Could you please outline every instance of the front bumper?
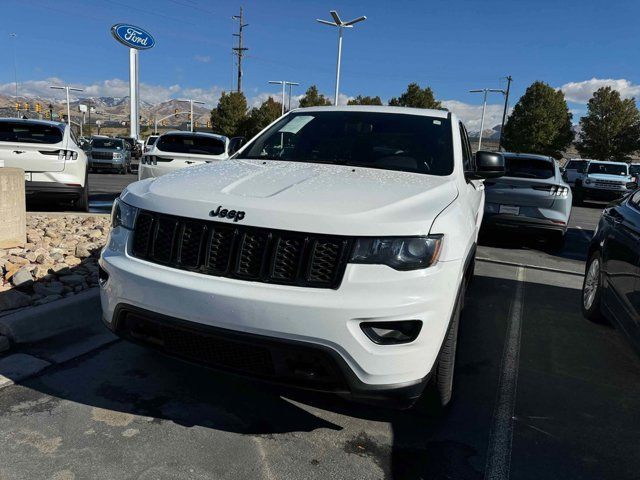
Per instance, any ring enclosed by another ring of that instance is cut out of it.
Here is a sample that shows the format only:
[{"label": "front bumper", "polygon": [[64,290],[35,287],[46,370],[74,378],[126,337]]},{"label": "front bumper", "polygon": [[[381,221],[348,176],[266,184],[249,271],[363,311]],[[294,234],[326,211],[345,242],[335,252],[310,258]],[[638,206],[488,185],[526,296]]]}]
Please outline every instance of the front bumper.
[{"label": "front bumper", "polygon": [[614,200],[620,198],[624,196],[631,191],[626,189],[619,189],[613,190],[602,188],[591,188],[583,184],[580,188],[583,198],[588,199],[599,200],[603,200],[607,201]]},{"label": "front bumper", "polygon": [[[200,343],[211,331],[215,337],[243,337],[242,343],[270,344],[268,350],[274,359],[288,358],[282,351],[302,349],[329,360],[337,372],[330,385],[308,378],[291,376],[291,371],[277,368],[283,361],[275,361],[273,375],[267,378],[255,369],[237,369],[223,365],[212,365],[205,357],[191,358],[155,341],[155,346],[177,356],[199,363],[276,382],[345,393],[358,398],[380,399],[397,397],[416,398],[422,390],[435,363],[448,327],[462,275],[462,261],[441,262],[427,269],[410,272],[399,272],[385,266],[348,264],[340,289],[316,289],[243,281],[178,270],[130,257],[126,250],[130,232],[120,227],[112,231],[107,245],[101,254],[100,265],[109,277],[101,286],[101,298],[104,320],[108,327],[127,338],[133,337],[121,321],[131,312],[140,315],[149,323],[168,325],[170,329],[183,328],[193,332],[193,342]],[[400,345],[376,345],[360,329],[360,322],[406,320],[421,319],[424,327],[415,341]]]},{"label": "front bumper", "polygon": [[125,163],[125,159],[113,159],[109,160],[97,159],[89,159],[89,166],[92,168],[107,168],[111,169],[116,168],[121,168]]}]

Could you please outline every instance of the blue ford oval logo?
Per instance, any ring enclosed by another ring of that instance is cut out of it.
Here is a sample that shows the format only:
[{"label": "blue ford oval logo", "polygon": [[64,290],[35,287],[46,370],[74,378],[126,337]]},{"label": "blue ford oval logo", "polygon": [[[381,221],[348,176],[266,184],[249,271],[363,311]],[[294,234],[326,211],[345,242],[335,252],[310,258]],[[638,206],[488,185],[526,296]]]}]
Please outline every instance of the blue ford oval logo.
[{"label": "blue ford oval logo", "polygon": [[111,31],[114,38],[121,43],[128,47],[141,50],[151,49],[155,44],[155,40],[151,34],[142,28],[127,24],[116,24],[111,27]]}]

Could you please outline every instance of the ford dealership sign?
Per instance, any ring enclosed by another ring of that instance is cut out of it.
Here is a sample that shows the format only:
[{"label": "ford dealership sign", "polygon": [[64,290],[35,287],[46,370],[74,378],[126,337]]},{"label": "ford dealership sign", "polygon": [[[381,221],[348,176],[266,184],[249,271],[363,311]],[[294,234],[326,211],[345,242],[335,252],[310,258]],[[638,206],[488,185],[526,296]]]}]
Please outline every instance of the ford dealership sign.
[{"label": "ford dealership sign", "polygon": [[111,33],[116,40],[128,47],[140,50],[144,50],[152,48],[155,44],[155,40],[152,35],[143,29],[142,28],[127,24],[116,24],[111,27]]}]

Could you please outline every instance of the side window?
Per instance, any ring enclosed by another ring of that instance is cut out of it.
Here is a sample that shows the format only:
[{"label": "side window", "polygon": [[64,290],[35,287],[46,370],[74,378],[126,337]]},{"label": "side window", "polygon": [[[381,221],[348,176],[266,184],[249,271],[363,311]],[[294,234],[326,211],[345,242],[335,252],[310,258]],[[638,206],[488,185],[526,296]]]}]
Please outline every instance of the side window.
[{"label": "side window", "polygon": [[633,203],[633,206],[640,210],[640,190],[639,190],[632,196],[631,201],[632,205]]},{"label": "side window", "polygon": [[463,170],[466,172],[473,170],[473,165],[471,149],[469,141],[466,131],[461,121],[459,125],[460,129],[460,134],[462,147],[463,163]]},{"label": "side window", "polygon": [[73,131],[73,130],[70,125],[69,128],[68,126],[69,130],[70,136],[73,142],[77,145],[79,145],[79,143],[74,132]]}]

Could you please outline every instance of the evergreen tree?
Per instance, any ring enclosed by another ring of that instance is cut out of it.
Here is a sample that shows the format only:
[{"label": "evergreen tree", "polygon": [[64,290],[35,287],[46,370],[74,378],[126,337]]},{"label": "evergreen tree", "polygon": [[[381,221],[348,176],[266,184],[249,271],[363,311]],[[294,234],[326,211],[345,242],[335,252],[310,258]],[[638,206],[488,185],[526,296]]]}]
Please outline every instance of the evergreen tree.
[{"label": "evergreen tree", "polygon": [[640,115],[634,99],[621,99],[619,92],[608,86],[597,89],[588,103],[588,113],[580,121],[581,129],[580,138],[577,147],[583,157],[604,160],[617,160],[621,161],[629,159],[629,155],[640,148]]},{"label": "evergreen tree", "polygon": [[404,93],[398,97],[391,98],[389,102],[389,106],[398,106],[429,109],[441,109],[442,107],[441,102],[436,101],[432,90],[429,86],[423,89],[416,83],[410,83]]},{"label": "evergreen tree", "polygon": [[508,151],[543,154],[559,158],[564,150],[570,145],[574,137],[571,122],[572,115],[569,110],[562,91],[553,88],[544,82],[537,81],[528,87],[525,93],[516,104],[505,126],[503,138],[503,144]]}]

